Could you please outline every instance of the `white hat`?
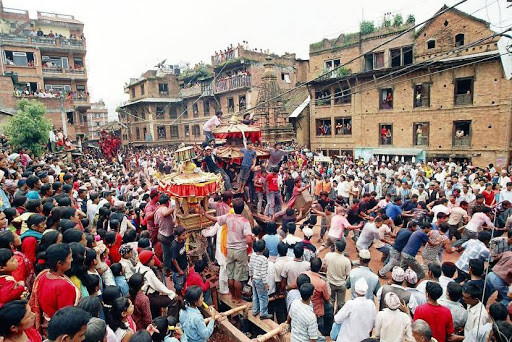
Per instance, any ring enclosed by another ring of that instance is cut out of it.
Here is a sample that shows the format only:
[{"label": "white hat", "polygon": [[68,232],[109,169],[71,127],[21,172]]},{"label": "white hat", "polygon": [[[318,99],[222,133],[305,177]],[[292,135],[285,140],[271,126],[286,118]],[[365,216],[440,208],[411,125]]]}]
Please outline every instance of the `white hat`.
[{"label": "white hat", "polygon": [[313,235],[313,230],[311,228],[307,227],[303,229],[303,233],[305,237],[312,237]]},{"label": "white hat", "polygon": [[371,259],[371,255],[369,250],[361,250],[359,253],[359,257],[362,259],[369,260]]},{"label": "white hat", "polygon": [[209,146],[208,145],[205,149],[205,151],[211,150],[213,149]]},{"label": "white hat", "polygon": [[364,278],[360,278],[356,281],[355,286],[355,292],[360,295],[365,295],[368,289],[368,285],[365,279]]}]

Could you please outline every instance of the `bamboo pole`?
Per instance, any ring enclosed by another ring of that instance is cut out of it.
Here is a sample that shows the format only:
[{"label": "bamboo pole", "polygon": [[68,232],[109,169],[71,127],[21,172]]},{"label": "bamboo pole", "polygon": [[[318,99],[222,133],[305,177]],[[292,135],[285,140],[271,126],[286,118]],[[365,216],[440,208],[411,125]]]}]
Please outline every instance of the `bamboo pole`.
[{"label": "bamboo pole", "polygon": [[258,342],[263,342],[267,341],[272,338],[284,332],[284,327],[281,325],[277,327],[268,332],[263,335],[261,335],[254,339],[253,341]]},{"label": "bamboo pole", "polygon": [[241,305],[243,306],[236,307],[227,311],[219,313],[221,314],[219,315],[226,316],[230,316],[242,311],[243,311],[248,308],[248,305]]}]

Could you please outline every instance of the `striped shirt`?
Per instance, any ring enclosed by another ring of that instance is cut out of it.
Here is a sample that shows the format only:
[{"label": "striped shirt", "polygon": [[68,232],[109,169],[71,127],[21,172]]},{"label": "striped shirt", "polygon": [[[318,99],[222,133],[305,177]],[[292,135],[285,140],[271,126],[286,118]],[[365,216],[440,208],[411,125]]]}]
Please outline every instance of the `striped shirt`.
[{"label": "striped shirt", "polygon": [[302,300],[294,300],[291,305],[289,312],[289,315],[291,319],[291,342],[301,342],[313,340],[317,340],[319,336],[318,326],[317,322],[317,318],[313,311],[312,307],[303,303]]},{"label": "striped shirt", "polygon": [[253,278],[253,279],[257,279],[261,280],[265,283],[267,282],[268,274],[268,262],[267,258],[263,255],[259,255],[255,253],[253,253],[250,258],[249,265],[249,276]]}]

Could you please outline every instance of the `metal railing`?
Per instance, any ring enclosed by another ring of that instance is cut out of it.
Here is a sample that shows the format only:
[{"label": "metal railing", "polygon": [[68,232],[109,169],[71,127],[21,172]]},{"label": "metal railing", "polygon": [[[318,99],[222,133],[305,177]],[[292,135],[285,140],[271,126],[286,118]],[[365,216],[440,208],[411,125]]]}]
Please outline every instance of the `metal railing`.
[{"label": "metal railing", "polygon": [[190,97],[197,96],[201,95],[202,90],[201,88],[201,84],[197,84],[191,87],[181,89],[180,93],[181,97]]},{"label": "metal railing", "polygon": [[60,47],[64,48],[79,49],[85,49],[86,47],[85,41],[78,39],[73,39],[59,38],[55,37],[53,38],[49,37],[33,36],[28,36],[28,37],[9,34],[0,34],[0,42],[10,42],[30,44],[40,46]]}]

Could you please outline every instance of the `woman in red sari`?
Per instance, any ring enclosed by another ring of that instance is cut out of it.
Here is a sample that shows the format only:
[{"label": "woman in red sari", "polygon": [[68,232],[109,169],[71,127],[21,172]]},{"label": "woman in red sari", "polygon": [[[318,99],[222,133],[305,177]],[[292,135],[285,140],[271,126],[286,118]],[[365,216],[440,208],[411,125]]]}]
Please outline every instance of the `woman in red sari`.
[{"label": "woman in red sari", "polygon": [[18,263],[18,268],[10,274],[18,282],[22,281],[29,291],[30,291],[35,278],[34,268],[32,263],[28,259],[25,255],[17,250],[21,245],[21,240],[19,236],[11,231],[8,230],[0,234],[0,248],[6,248],[11,250],[14,256]]},{"label": "woman in red sari", "polygon": [[78,289],[64,273],[71,268],[72,256],[70,247],[66,244],[58,244],[50,246],[45,253],[46,264],[49,268],[41,272],[35,280],[33,287],[32,295],[29,302],[32,309],[36,316],[35,326],[37,330],[43,328],[43,335],[49,321],[56,311],[67,306],[76,306],[81,298],[81,294]]},{"label": "woman in red sari", "polygon": [[4,342],[13,342],[17,341],[30,342],[42,342],[42,337],[34,327],[35,320],[35,316],[26,300],[17,300],[5,304],[0,310],[0,330],[0,335],[4,337]]}]

